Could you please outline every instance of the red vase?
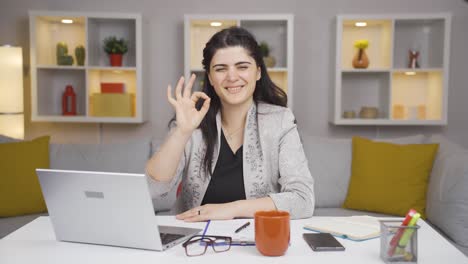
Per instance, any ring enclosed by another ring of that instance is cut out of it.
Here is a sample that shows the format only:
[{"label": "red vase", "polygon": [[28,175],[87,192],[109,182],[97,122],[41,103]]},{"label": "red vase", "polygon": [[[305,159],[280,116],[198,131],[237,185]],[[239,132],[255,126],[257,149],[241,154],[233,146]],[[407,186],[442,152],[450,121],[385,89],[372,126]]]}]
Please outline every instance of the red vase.
[{"label": "red vase", "polygon": [[76,95],[71,85],[67,85],[65,91],[62,96],[62,115],[68,116],[72,115],[76,115]]},{"label": "red vase", "polygon": [[110,62],[111,66],[115,67],[119,67],[122,66],[122,60],[123,54],[110,54]]}]

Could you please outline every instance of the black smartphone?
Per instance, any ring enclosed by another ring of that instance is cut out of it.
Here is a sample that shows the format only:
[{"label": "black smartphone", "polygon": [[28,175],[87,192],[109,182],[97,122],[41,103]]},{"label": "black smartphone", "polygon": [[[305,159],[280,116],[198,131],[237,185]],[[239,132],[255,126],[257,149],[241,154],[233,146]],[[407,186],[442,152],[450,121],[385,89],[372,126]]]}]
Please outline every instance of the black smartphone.
[{"label": "black smartphone", "polygon": [[329,233],[304,233],[303,236],[304,239],[311,248],[315,251],[344,251],[345,247],[333,236]]}]

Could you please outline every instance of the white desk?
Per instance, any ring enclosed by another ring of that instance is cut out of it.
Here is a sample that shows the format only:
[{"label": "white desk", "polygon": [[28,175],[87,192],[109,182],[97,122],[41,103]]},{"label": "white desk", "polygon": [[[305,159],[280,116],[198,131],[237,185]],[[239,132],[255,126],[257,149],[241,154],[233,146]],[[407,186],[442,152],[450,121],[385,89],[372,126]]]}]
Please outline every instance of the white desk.
[{"label": "white desk", "polygon": [[[380,240],[376,239],[360,242],[355,242],[343,239],[338,239],[347,249],[343,252],[313,252],[302,239],[302,233],[307,232],[303,228],[303,224],[308,220],[292,220],[291,225],[291,246],[283,257],[264,257],[256,250],[255,246],[239,247],[232,247],[230,251],[222,253],[215,253],[209,248],[204,256],[196,257],[186,257],[182,246],[178,245],[168,251],[162,252],[75,243],[61,242],[56,241],[49,217],[40,217],[9,235],[0,241],[0,264],[21,263],[51,263],[108,263],[112,264],[125,263],[148,263],[152,264],[167,263],[185,263],[218,264],[234,263],[238,264],[255,263],[377,263],[383,263],[379,256]],[[423,221],[417,222],[421,227],[418,233],[419,263],[468,263],[468,258],[459,251],[428,225]],[[206,223],[198,223],[190,224],[177,221],[171,216],[158,216],[158,224],[167,225],[173,224],[203,228]]]}]

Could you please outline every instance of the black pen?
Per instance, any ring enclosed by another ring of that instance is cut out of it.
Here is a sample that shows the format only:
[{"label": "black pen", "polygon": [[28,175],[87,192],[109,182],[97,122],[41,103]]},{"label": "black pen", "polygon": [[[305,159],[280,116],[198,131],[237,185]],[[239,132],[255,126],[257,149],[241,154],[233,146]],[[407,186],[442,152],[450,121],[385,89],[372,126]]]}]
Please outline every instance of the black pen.
[{"label": "black pen", "polygon": [[236,228],[235,233],[237,233],[244,229],[250,225],[250,222],[248,222],[244,224],[237,229]]}]

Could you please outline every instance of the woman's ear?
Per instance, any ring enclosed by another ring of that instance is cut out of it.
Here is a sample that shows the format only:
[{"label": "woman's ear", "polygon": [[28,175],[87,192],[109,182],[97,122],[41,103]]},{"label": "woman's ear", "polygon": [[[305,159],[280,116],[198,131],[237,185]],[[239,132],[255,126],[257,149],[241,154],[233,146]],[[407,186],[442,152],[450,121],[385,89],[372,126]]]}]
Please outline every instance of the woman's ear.
[{"label": "woman's ear", "polygon": [[255,80],[259,81],[261,77],[261,69],[259,66],[257,69],[257,79]]}]

